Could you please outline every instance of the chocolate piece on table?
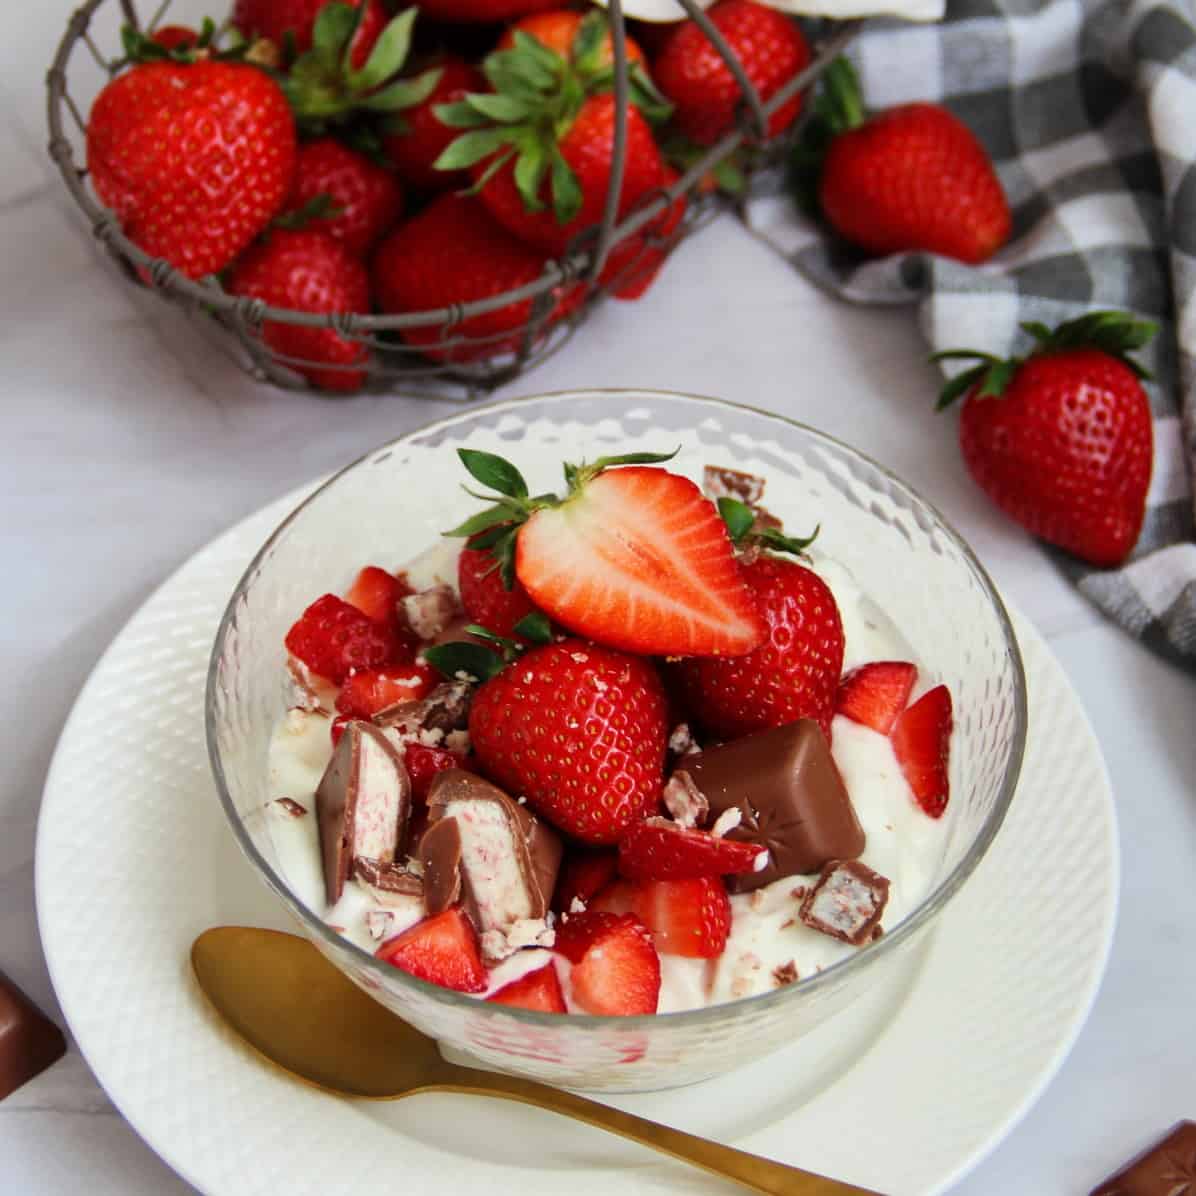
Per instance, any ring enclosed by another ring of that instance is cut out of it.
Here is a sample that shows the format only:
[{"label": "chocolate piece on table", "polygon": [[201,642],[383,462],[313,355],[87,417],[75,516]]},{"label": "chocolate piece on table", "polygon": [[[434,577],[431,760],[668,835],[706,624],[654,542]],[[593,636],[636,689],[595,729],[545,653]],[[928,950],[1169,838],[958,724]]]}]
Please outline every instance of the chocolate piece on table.
[{"label": "chocolate piece on table", "polygon": [[835,860],[827,864],[816,882],[803,898],[799,911],[800,920],[811,928],[856,946],[861,946],[873,939],[888,900],[890,881],[857,860]]},{"label": "chocolate piece on table", "polygon": [[1196,1196],[1196,1122],[1186,1120],[1178,1122],[1165,1137],[1138,1155],[1091,1191],[1090,1196]]},{"label": "chocolate piece on table", "polygon": [[402,733],[416,735],[424,731],[439,731],[446,735],[453,731],[467,729],[473,687],[467,681],[442,682],[423,699],[402,701],[384,708],[373,715],[372,721],[376,726],[395,729]]},{"label": "chocolate piece on table", "polygon": [[40,1012],[16,986],[0,973],[0,1101],[45,1070],[66,1053],[66,1043],[62,1032]]},{"label": "chocolate piece on table", "polygon": [[331,905],[340,898],[354,859],[370,859],[386,865],[405,849],[411,805],[411,780],[399,754],[380,729],[366,722],[354,721],[347,724],[316,791],[316,807],[324,869],[326,898]]},{"label": "chocolate piece on table", "polygon": [[770,850],[769,864],[764,870],[725,878],[732,893],[757,889],[787,876],[817,872],[830,860],[854,859],[864,851],[865,837],[820,726],[812,720],[801,720],[713,747],[683,759],[674,776],[684,771],[707,800],[712,819],[733,807],[740,809],[740,823],[726,834],[729,839],[761,844]]},{"label": "chocolate piece on table", "polygon": [[458,824],[454,818],[444,818],[429,825],[419,841],[419,859],[423,869],[425,904],[429,915],[436,915],[460,901],[462,885],[460,865],[462,850],[462,841]]},{"label": "chocolate piece on table", "polygon": [[484,954],[493,961],[510,954],[516,943],[533,942],[548,927],[543,925],[554,889],[562,851],[561,841],[555,832],[495,786],[475,774],[458,768],[439,772],[430,787],[427,802],[432,831],[443,819],[456,822],[461,842],[460,867],[465,908],[481,937]]}]

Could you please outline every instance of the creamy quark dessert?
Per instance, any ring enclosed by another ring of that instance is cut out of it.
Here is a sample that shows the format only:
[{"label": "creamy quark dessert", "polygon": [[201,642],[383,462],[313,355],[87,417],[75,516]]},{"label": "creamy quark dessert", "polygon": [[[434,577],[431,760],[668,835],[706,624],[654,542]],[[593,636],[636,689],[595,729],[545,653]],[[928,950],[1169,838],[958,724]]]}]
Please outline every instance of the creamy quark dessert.
[{"label": "creamy quark dessert", "polygon": [[328,593],[307,608],[285,638],[296,703],[281,716],[270,746],[270,826],[283,872],[298,896],[347,938],[413,976],[494,1002],[559,1013],[661,1014],[739,999],[792,984],[862,949],[904,918],[928,893],[944,854],[951,696],[914,662],[898,630],[837,564],[786,533],[762,504],[764,481],[732,470],[708,466],[701,486],[663,467],[664,456],[638,454],[565,469],[566,496],[530,496],[519,471],[503,459],[462,449],[466,469],[495,492],[490,505],[397,572],[367,565],[343,599]]}]

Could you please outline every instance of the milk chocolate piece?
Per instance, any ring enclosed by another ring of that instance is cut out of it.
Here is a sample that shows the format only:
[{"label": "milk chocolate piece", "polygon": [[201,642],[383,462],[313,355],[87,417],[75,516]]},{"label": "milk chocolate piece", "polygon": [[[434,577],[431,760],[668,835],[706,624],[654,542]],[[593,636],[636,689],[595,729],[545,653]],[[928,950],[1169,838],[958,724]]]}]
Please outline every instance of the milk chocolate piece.
[{"label": "milk chocolate piece", "polygon": [[460,901],[462,884],[460,867],[462,848],[462,842],[458,824],[455,818],[443,818],[430,824],[419,842],[419,859],[424,871],[424,893],[428,915],[436,915]]},{"label": "milk chocolate piece", "polygon": [[401,701],[374,713],[372,721],[377,726],[396,729],[403,735],[417,736],[423,732],[440,732],[445,736],[453,731],[467,729],[473,689],[466,681],[442,682],[423,699]]},{"label": "milk chocolate piece", "polygon": [[799,910],[800,920],[811,928],[856,946],[860,946],[874,939],[888,899],[890,881],[857,860],[834,860],[825,866],[818,880],[805,896]]},{"label": "milk chocolate piece", "polygon": [[763,478],[727,467],[706,465],[703,471],[703,481],[702,488],[705,495],[713,500],[723,497],[731,497],[750,506],[757,505],[763,496],[766,483]]},{"label": "milk chocolate piece", "polygon": [[366,722],[354,721],[347,724],[316,791],[316,807],[324,869],[326,898],[330,905],[340,898],[354,859],[370,859],[386,865],[405,849],[411,805],[411,787],[409,775],[398,752],[379,729]]},{"label": "milk chocolate piece", "polygon": [[45,1070],[65,1054],[66,1043],[62,1032],[41,1013],[16,986],[0,973],[0,1101]]},{"label": "milk chocolate piece", "polygon": [[422,878],[397,862],[386,863],[368,858],[356,858],[353,863],[353,878],[368,888],[378,901],[385,905],[388,894],[398,897],[423,897],[424,885]]},{"label": "milk chocolate piece", "polygon": [[422,641],[433,641],[459,615],[460,607],[455,591],[449,585],[441,584],[417,593],[404,596],[398,604],[399,619]]},{"label": "milk chocolate piece", "polygon": [[1090,1196],[1196,1196],[1196,1122],[1185,1120],[1176,1124],[1166,1137],[1137,1156],[1091,1191]]},{"label": "milk chocolate piece", "polygon": [[481,936],[484,953],[493,961],[504,957],[522,943],[534,941],[547,927],[543,925],[554,888],[563,847],[556,833],[495,786],[475,774],[458,768],[439,772],[429,790],[427,802],[432,830],[442,819],[456,822],[461,844],[459,863],[465,908]]},{"label": "milk chocolate piece", "polygon": [[731,807],[740,809],[740,823],[726,834],[729,839],[761,844],[770,851],[769,865],[764,870],[725,878],[733,893],[754,890],[786,876],[817,872],[830,860],[854,859],[863,852],[866,839],[819,725],[811,720],[803,720],[764,731],[685,757],[676,773],[686,772],[709,804],[710,817],[716,818]]}]

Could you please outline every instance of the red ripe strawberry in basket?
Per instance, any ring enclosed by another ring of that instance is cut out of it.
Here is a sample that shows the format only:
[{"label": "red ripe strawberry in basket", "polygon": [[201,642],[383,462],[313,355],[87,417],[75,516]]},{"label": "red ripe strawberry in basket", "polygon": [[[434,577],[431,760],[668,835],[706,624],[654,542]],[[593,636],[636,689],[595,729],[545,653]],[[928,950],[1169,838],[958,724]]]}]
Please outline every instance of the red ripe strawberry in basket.
[{"label": "red ripe strawberry in basket", "polygon": [[[259,299],[271,306],[299,311],[323,313],[369,313],[370,301],[368,277],[365,267],[338,242],[324,232],[276,229],[238,261],[226,286],[230,293]],[[358,389],[367,377],[364,367],[370,354],[364,344],[347,339],[333,329],[304,327],[268,320],[262,326],[262,339],[279,357],[290,359],[280,363],[299,371],[315,385],[327,390],[346,391]]]},{"label": "red ripe strawberry in basket", "polygon": [[[265,37],[282,47],[290,36],[293,40],[296,51],[301,54],[311,49],[313,42],[313,30],[321,10],[326,7],[328,0],[235,0],[231,23],[248,38]],[[386,11],[380,0],[365,0],[365,8],[353,43],[351,65],[359,70],[364,65],[387,22]],[[361,7],[363,0],[339,0],[340,4],[356,9]]]},{"label": "red ripe strawberry in basket", "polygon": [[510,21],[531,13],[560,7],[560,0],[421,0],[420,9],[428,19],[451,23],[472,24],[486,24]]},{"label": "red ripe strawberry in basket", "polygon": [[936,358],[973,358],[979,362],[955,377],[941,392],[940,409],[966,393],[960,424],[960,441],[966,465],[978,484],[1000,508],[1034,534],[1097,566],[1119,565],[1133,549],[1141,530],[1152,467],[1152,423],[1149,402],[1139,379],[1150,375],[1127,354],[1147,344],[1156,326],[1119,312],[1096,312],[1062,324],[1053,331],[1038,323],[1023,326],[1037,341],[1028,357],[1005,360],[964,350],[935,354]]},{"label": "red ripe strawberry in basket", "polygon": [[[692,142],[710,146],[733,128],[742,97],[740,87],[722,55],[693,19],[680,23],[655,61],[654,74],[661,91],[675,106],[674,123]],[[810,53],[806,40],[792,19],[780,12],[750,0],[722,0],[706,13],[738,58],[763,101],[767,101],[810,62]],[[768,134],[773,137],[791,125],[801,108],[800,93],[770,116]]]},{"label": "red ripe strawberry in basket", "polygon": [[[604,58],[608,33],[605,15],[595,11],[579,21],[568,59],[527,33],[516,31],[512,49],[497,50],[485,60],[484,70],[496,91],[478,94],[439,111],[446,122],[466,130],[437,161],[440,169],[470,168],[482,198],[497,220],[515,235],[559,257],[579,234],[595,225],[602,217],[612,170],[616,113],[611,70]],[[622,185],[617,213],[620,218],[665,181],[665,165],[644,112],[656,119],[669,110],[640,64],[633,64],[630,79],[633,104],[628,108]]]},{"label": "red ripe strawberry in basket", "polygon": [[[574,44],[585,14],[572,9],[555,9],[521,18],[505,31],[498,43],[497,49],[513,49],[516,44],[515,34],[521,32],[534,38],[542,45],[567,60],[571,57]],[[625,40],[627,61],[646,66],[646,59],[640,47],[630,36]],[[613,49],[611,33],[607,32],[599,57],[600,64],[605,67],[613,63]]]},{"label": "red ripe strawberry in basket", "polygon": [[128,238],[149,255],[162,258],[189,277],[196,278],[222,270],[271,220],[283,205],[292,183],[295,159],[295,125],[282,90],[265,72],[249,65],[206,60],[188,64],[169,61],[149,62],[132,67],[105,86],[92,107],[87,128],[87,161],[92,183],[100,200],[114,212]]},{"label": "red ripe strawberry in basket", "polygon": [[[478,197],[447,193],[436,198],[414,218],[399,226],[377,249],[372,264],[374,291],[380,310],[395,314],[419,312],[491,297],[534,281],[544,272],[545,254],[516,239],[495,221]],[[468,362],[516,350],[521,345],[534,302],[527,298],[469,318],[454,326],[422,326],[401,330],[402,339],[440,362]],[[543,331],[573,311],[581,289],[573,284],[557,288]],[[438,343],[461,336],[460,344]]]},{"label": "red ripe strawberry in basket", "polygon": [[303,144],[298,151],[294,187],[286,208],[304,228],[323,231],[340,242],[354,256],[363,256],[401,216],[403,198],[401,188],[393,173],[331,137],[324,137]]}]

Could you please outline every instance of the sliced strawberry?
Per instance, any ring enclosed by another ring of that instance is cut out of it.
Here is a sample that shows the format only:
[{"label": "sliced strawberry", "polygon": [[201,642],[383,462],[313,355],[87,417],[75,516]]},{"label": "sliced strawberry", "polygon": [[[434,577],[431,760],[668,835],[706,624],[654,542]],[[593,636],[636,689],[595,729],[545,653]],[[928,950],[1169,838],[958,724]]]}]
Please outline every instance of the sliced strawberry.
[{"label": "sliced strawberry", "polygon": [[410,777],[413,797],[421,801],[425,800],[432,781],[439,772],[452,768],[470,768],[463,754],[444,749],[427,746],[418,742],[408,742],[404,750],[404,762]]},{"label": "sliced strawberry", "polygon": [[378,566],[367,566],[360,571],[346,596],[346,601],[377,622],[390,624],[397,619],[396,609],[399,599],[413,592],[404,581]]},{"label": "sliced strawberry", "polygon": [[714,878],[674,881],[619,881],[607,888],[593,900],[591,910],[609,915],[632,913],[651,929],[658,952],[694,958],[714,958],[723,953],[731,927],[732,915],[728,895],[721,880]]},{"label": "sliced strawberry", "polygon": [[471,621],[485,627],[496,635],[512,637],[516,624],[535,609],[522,584],[516,578],[510,590],[504,586],[498,563],[490,552],[470,547],[470,540],[460,554],[458,565],[458,583],[462,607]]},{"label": "sliced strawberry", "polygon": [[951,696],[947,688],[941,685],[930,690],[898,717],[891,734],[891,742],[905,777],[919,805],[930,817],[937,818],[945,811],[949,796],[948,766],[950,738],[953,725]]},{"label": "sliced strawberry", "polygon": [[646,926],[634,916],[587,912],[569,917],[558,925],[555,949],[573,963],[570,977],[574,1002],[589,1014],[622,1016],[655,1013],[661,981],[659,956]]},{"label": "sliced strawberry", "polygon": [[869,727],[883,735],[890,733],[899,716],[905,709],[917,677],[917,667],[908,662],[880,661],[865,664],[851,671],[841,679],[837,695],[835,712]]},{"label": "sliced strawberry", "polygon": [[376,957],[425,981],[462,992],[477,993],[486,988],[486,972],[481,960],[477,935],[472,925],[459,907],[453,907],[433,917],[424,920],[383,944],[376,952]]},{"label": "sliced strawberry", "polygon": [[717,837],[705,831],[687,828],[663,818],[652,818],[632,826],[618,845],[618,869],[623,876],[635,880],[681,880],[753,872],[767,857],[767,850],[759,845]]},{"label": "sliced strawberry", "polygon": [[587,905],[596,894],[614,879],[617,868],[617,853],[614,849],[598,850],[577,850],[568,851],[560,867],[551,908],[560,913],[569,913],[575,899]]},{"label": "sliced strawberry", "polygon": [[555,966],[550,963],[537,970],[529,973],[509,983],[486,998],[487,1002],[537,1011],[566,1014],[567,1010]]},{"label": "sliced strawberry", "polygon": [[355,607],[332,594],[326,594],[310,605],[289,631],[285,641],[288,651],[315,673],[338,684],[342,683],[352,670],[375,669],[402,658],[405,649],[394,630],[371,619]]},{"label": "sliced strawberry", "polygon": [[516,573],[534,603],[560,625],[607,645],[642,654],[669,655],[740,655],[751,651],[763,638],[764,627],[734,556],[726,527],[715,508],[691,480],[655,467],[626,466],[586,479],[562,505],[535,510],[517,535]]},{"label": "sliced strawberry", "polygon": [[380,710],[400,702],[423,698],[438,684],[440,677],[431,666],[421,661],[357,672],[346,679],[336,701],[337,712],[359,718],[369,718]]}]

